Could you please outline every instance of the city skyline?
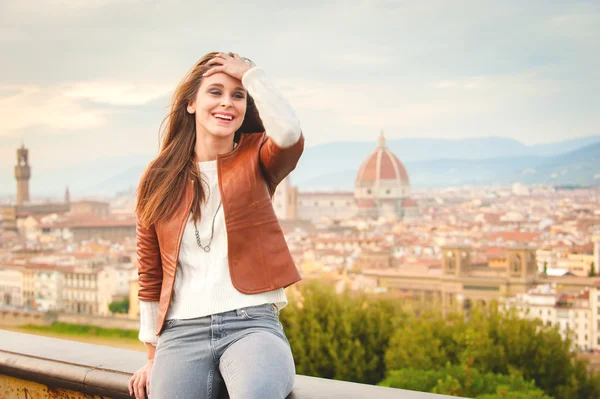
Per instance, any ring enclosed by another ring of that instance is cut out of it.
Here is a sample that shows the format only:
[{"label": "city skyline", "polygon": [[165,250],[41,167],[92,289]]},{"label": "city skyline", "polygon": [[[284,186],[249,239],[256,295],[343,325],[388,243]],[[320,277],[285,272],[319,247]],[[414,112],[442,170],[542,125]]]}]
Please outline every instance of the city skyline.
[{"label": "city skyline", "polygon": [[[458,140],[406,139],[387,141],[382,130],[377,143],[373,142],[352,143],[348,142],[330,143],[305,149],[303,157],[291,175],[292,183],[303,193],[335,192],[353,193],[361,161],[379,147],[382,139],[385,147],[391,150],[411,176],[412,186],[419,190],[425,190],[471,186],[505,186],[514,184],[563,186],[567,185],[584,187],[597,185],[600,178],[600,165],[597,161],[600,148],[600,135],[549,144],[526,146],[515,140],[498,138],[483,138]],[[18,161],[11,169],[0,170],[0,201],[10,203],[15,201],[15,189],[18,185],[16,171],[20,164],[22,148],[27,154],[26,158],[32,160],[33,172],[28,168],[28,183],[32,188],[32,202],[62,201],[65,188],[70,188],[77,199],[107,199],[116,196],[132,196],[142,173],[151,156],[115,157],[92,160],[65,168],[51,170],[38,168],[37,154],[30,154],[29,149],[23,145],[16,150]]]}]

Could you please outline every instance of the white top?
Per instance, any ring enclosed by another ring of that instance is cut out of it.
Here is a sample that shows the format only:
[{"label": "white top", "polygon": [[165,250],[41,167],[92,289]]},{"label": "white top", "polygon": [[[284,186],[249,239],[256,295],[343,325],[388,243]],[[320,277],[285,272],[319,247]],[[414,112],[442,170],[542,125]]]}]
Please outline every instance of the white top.
[{"label": "white top", "polygon": [[[214,161],[198,162],[207,199],[202,206],[200,222],[196,224],[203,248],[209,243],[214,219],[214,233],[209,253],[198,246],[191,212],[184,230],[178,261],[173,294],[166,319],[185,319],[201,317],[245,307],[274,302],[280,309],[288,304],[284,289],[249,295],[239,292],[232,284],[229,272],[227,237],[223,208],[218,206],[221,199],[218,184],[217,162]],[[296,143],[301,133],[300,123],[293,110],[287,101],[268,80],[263,70],[254,66],[243,76],[242,83],[254,100],[267,134],[279,147],[288,147]],[[156,345],[157,339],[155,333],[158,316],[158,301],[140,301],[140,326],[139,339],[144,342]]]}]

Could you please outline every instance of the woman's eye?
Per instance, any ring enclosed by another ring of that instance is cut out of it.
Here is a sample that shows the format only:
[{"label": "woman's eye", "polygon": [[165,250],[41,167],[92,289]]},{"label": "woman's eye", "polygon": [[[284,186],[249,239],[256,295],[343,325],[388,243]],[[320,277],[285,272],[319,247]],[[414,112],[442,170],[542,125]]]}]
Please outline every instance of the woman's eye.
[{"label": "woman's eye", "polygon": [[233,96],[234,98],[243,99],[246,97],[241,93],[235,93]]},{"label": "woman's eye", "polygon": [[210,94],[216,95],[220,95],[221,94],[220,91],[216,90],[212,90],[214,91],[210,91]]}]

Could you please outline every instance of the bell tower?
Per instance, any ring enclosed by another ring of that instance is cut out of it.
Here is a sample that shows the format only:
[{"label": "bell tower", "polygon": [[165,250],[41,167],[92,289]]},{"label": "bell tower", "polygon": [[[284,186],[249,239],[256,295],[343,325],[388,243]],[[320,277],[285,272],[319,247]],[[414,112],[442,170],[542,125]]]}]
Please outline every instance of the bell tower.
[{"label": "bell tower", "polygon": [[15,176],[17,183],[17,205],[23,205],[30,200],[29,191],[29,180],[31,176],[31,170],[30,166],[28,162],[28,149],[25,148],[23,143],[21,148],[17,149],[17,163],[15,167]]},{"label": "bell tower", "polygon": [[471,268],[471,246],[457,245],[454,246],[446,246],[442,247],[443,256],[442,263],[443,261],[442,267],[444,275],[452,275],[459,276],[468,274]]},{"label": "bell tower", "polygon": [[507,272],[510,277],[518,277],[522,278],[533,277],[537,276],[537,271],[536,250],[533,248],[525,246],[510,247],[506,250],[507,254]]}]

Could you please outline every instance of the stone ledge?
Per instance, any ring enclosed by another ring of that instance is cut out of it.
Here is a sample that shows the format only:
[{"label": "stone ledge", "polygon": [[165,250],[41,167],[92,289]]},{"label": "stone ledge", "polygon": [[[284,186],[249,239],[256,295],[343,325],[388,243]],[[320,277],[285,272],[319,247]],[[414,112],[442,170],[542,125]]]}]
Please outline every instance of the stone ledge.
[{"label": "stone ledge", "polygon": [[[127,383],[133,372],[143,365],[146,359],[145,353],[103,346],[0,330],[0,374],[38,383],[51,387],[68,389],[90,395],[106,396],[117,399],[129,398]],[[411,399],[434,399],[451,398],[448,396],[374,386],[298,375],[292,393],[287,399],[363,399],[367,398],[388,399],[396,398]],[[228,398],[225,392],[221,397]]]}]

